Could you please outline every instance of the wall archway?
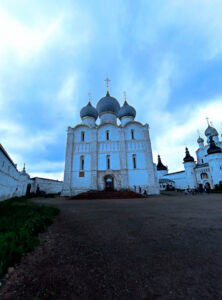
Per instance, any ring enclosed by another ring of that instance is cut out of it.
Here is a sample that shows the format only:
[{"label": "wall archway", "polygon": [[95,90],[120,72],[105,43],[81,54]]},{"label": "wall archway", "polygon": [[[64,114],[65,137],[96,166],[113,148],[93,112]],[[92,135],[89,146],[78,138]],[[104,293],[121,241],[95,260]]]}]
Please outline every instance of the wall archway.
[{"label": "wall archway", "polygon": [[31,191],[31,185],[30,182],[27,186],[26,193],[27,196],[30,195]]}]

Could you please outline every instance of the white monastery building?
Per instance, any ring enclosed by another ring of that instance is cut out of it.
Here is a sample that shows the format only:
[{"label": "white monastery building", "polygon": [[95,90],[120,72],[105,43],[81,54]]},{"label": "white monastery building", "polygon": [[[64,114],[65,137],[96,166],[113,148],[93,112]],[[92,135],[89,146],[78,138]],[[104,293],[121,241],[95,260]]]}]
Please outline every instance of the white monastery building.
[{"label": "white monastery building", "polygon": [[108,88],[108,83],[109,79],[107,79],[107,95],[99,100],[95,108],[91,103],[89,98],[89,103],[81,109],[80,114],[82,122],[74,127],[68,127],[67,140],[63,189],[61,195],[68,196],[75,195],[79,193],[91,190],[121,190],[128,189],[149,194],[159,194],[159,185],[156,173],[156,168],[153,162],[152,151],[148,124],[142,124],[135,120],[136,114],[136,110],[125,101],[121,108],[118,100],[110,95]]},{"label": "white monastery building", "polygon": [[167,187],[174,187],[180,189],[194,189],[203,188],[212,189],[220,187],[222,188],[222,141],[219,140],[219,135],[217,131],[214,127],[208,123],[208,127],[205,131],[206,140],[206,144],[204,144],[204,139],[199,136],[197,142],[199,147],[196,151],[196,162],[190,154],[188,148],[185,149],[185,156],[183,160],[184,170],[177,172],[172,173],[168,173],[168,168],[162,164],[160,157],[158,155],[157,173],[159,180],[160,185],[160,189],[163,190]]},{"label": "white monastery building", "polygon": [[11,158],[2,145],[0,143],[0,201],[8,199],[14,197],[19,197],[33,193],[43,192],[46,194],[57,194],[61,192],[62,188],[62,181],[55,180],[51,179],[40,178],[38,177],[30,178],[29,174],[26,172],[25,165],[22,171],[19,171]]}]

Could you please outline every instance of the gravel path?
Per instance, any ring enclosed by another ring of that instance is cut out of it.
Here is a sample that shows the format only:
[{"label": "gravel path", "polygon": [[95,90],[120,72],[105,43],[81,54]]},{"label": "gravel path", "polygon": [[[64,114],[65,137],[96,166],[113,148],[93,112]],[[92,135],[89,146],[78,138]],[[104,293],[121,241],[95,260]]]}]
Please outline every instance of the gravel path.
[{"label": "gravel path", "polygon": [[41,243],[33,252],[26,255],[12,273],[0,292],[0,299],[37,299],[154,299],[185,299],[189,300],[196,299],[222,299],[222,195],[206,195],[204,196],[154,196],[147,199],[113,200],[79,200],[71,201],[60,199],[36,199],[35,202],[55,205],[61,209],[61,213],[57,216],[54,223],[47,232],[41,235]]}]

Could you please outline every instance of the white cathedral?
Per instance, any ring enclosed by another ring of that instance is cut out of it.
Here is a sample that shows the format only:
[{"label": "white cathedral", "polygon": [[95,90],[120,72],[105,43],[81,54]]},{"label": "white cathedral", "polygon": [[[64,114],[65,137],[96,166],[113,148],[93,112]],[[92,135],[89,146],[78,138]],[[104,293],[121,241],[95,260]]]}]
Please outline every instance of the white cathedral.
[{"label": "white cathedral", "polygon": [[158,156],[157,173],[158,179],[159,177],[160,189],[163,190],[167,187],[174,187],[178,189],[205,189],[203,188],[211,189],[218,188],[222,189],[222,141],[219,140],[219,135],[217,131],[213,126],[208,123],[208,126],[205,131],[206,140],[206,144],[204,144],[204,139],[199,136],[197,142],[199,147],[196,151],[196,161],[190,154],[188,148],[185,149],[185,156],[183,160],[184,170],[172,173],[168,173],[168,168],[164,166],[161,160],[160,156]]},{"label": "white cathedral", "polygon": [[[142,124],[135,120],[136,114],[136,110],[125,101],[121,108],[118,100],[110,95],[108,88],[108,79],[107,81],[107,95],[99,100],[95,108],[91,103],[90,98],[88,104],[80,110],[80,115],[82,122],[74,127],[69,127],[67,134],[66,157],[65,161],[64,182],[62,193],[63,196],[69,196],[91,190],[123,190],[128,189],[149,194],[159,194],[159,184],[157,176],[156,167],[153,161],[151,144],[148,124]],[[99,116],[99,124],[96,123]]]}]

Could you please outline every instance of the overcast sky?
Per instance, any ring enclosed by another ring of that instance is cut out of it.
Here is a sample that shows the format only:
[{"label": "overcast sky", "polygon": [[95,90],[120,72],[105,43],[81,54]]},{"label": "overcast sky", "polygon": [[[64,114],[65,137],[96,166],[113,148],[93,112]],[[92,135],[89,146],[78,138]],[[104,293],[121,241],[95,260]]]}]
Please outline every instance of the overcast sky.
[{"label": "overcast sky", "polygon": [[64,0],[60,1],[44,0],[0,0],[0,140],[20,170],[26,162],[28,172],[33,176],[39,176],[62,179],[64,166],[67,127],[80,123],[79,111],[88,101],[88,92],[92,93],[92,102],[94,106],[106,92],[104,79],[108,76],[111,80],[110,94],[123,103],[123,91],[127,92],[127,102],[136,108],[138,121],[149,124],[154,158],[155,163],[159,152],[164,164],[168,165],[170,172],[183,169],[184,149],[187,145],[193,156],[197,147],[197,129],[203,138],[207,126],[206,117],[210,119],[221,135],[222,108],[222,0],[159,0],[151,1],[90,0],[84,1]]}]

